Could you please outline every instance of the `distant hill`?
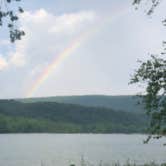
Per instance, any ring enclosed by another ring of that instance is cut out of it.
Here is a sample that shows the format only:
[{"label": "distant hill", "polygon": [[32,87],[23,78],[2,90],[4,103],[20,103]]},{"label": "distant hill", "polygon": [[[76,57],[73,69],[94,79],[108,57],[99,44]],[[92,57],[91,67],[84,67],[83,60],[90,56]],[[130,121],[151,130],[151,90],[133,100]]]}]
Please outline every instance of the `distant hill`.
[{"label": "distant hill", "polygon": [[19,132],[47,132],[70,133],[90,133],[88,132],[95,133],[137,133],[144,132],[147,125],[147,118],[144,114],[140,114],[128,112],[114,111],[113,109],[92,107],[87,107],[78,105],[68,104],[64,104],[53,102],[35,102],[25,103],[13,100],[0,100],[0,133]]},{"label": "distant hill", "polygon": [[52,97],[38,98],[34,98],[24,99],[20,100],[20,101],[28,103],[35,102],[54,102],[71,104],[75,104],[84,106],[101,107],[110,108],[114,110],[120,111],[133,112],[145,112],[145,111],[142,105],[138,105],[138,101],[141,100],[136,96],[113,96],[95,95],[87,95],[83,96],[62,96]]}]

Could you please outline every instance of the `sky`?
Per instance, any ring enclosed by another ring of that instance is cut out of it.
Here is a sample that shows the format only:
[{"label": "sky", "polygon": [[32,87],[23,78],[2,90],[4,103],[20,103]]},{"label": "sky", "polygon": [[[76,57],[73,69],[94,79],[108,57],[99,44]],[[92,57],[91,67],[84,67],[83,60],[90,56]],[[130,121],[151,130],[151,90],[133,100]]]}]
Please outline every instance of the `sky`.
[{"label": "sky", "polygon": [[149,58],[151,53],[156,54],[160,53],[162,49],[162,42],[166,33],[165,27],[163,27],[161,21],[166,15],[165,11],[166,3],[163,1],[152,16],[147,16],[144,11],[146,8],[143,4],[137,11],[132,4],[132,0],[70,0],[63,0],[59,1],[55,0],[49,0],[45,1],[37,0],[29,0],[27,1],[22,1],[21,4],[25,11],[20,17],[19,25],[26,33],[25,37],[13,44],[9,43],[8,33],[4,27],[0,28],[0,98],[19,98],[49,96],[80,95],[98,94],[107,95],[130,95],[137,94],[141,89],[137,86],[128,84],[134,71],[139,65],[137,59],[144,60]]}]

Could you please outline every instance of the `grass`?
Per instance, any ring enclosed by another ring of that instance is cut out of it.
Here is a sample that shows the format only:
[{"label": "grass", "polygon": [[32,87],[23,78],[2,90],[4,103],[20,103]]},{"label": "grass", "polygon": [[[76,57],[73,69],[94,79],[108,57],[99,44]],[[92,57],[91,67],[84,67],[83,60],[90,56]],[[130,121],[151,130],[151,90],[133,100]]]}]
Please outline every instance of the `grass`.
[{"label": "grass", "polygon": [[81,161],[80,165],[71,164],[68,166],[166,166],[166,163],[158,164],[155,162],[151,162],[143,164],[140,164],[132,163],[128,161],[124,164],[120,164],[119,162],[113,163],[112,164],[104,163],[102,161],[96,165],[88,163],[89,162]]}]

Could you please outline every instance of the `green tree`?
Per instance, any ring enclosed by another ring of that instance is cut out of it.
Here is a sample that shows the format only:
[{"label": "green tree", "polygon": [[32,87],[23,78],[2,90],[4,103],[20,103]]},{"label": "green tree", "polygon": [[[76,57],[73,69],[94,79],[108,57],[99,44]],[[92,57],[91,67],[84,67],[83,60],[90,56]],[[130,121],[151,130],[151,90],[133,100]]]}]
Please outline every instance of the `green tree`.
[{"label": "green tree", "polygon": [[131,83],[141,83],[145,84],[146,88],[146,92],[145,94],[141,96],[143,100],[142,100],[145,105],[147,112],[150,117],[151,121],[149,130],[151,134],[158,134],[157,139],[159,135],[165,135],[166,133],[166,84],[166,60],[165,60],[161,58],[156,58],[156,57],[152,55],[150,59],[145,62],[140,62],[141,64],[139,68],[135,73],[132,78]]},{"label": "green tree", "polygon": [[146,5],[146,9],[145,12],[149,15],[151,15],[154,11],[156,7],[160,4],[161,0],[133,0],[133,5],[135,5],[137,10],[138,6],[142,5],[140,4]]},{"label": "green tree", "polygon": [[[144,104],[151,121],[149,127],[150,136],[148,138],[145,142],[149,141],[153,134],[158,135],[153,138],[159,138],[164,135],[166,135],[166,67],[165,52],[163,52],[158,55],[151,55],[151,58],[145,62],[140,61],[140,67],[135,72],[131,79],[131,84],[140,83],[145,85],[145,91],[146,92],[141,95],[142,99],[142,101]],[[149,2],[149,6],[146,11],[146,14],[151,15],[154,11],[156,7],[160,4],[160,0],[149,0],[145,3],[148,4]],[[134,0],[133,3],[137,7],[142,4],[144,4],[145,0]],[[166,42],[164,41],[163,40],[164,51],[166,50],[165,46]],[[163,20],[163,25],[166,26],[165,21],[166,23],[166,20]]]},{"label": "green tree", "polygon": [[25,11],[20,6],[16,8],[14,2],[18,3],[19,2],[22,0],[1,0],[0,3],[0,26],[3,26],[6,22],[7,20],[7,27],[9,28],[10,40],[11,42],[15,42],[17,40],[21,40],[21,37],[25,35],[24,31],[17,28],[17,22],[19,19],[18,15],[19,13],[23,13]]}]

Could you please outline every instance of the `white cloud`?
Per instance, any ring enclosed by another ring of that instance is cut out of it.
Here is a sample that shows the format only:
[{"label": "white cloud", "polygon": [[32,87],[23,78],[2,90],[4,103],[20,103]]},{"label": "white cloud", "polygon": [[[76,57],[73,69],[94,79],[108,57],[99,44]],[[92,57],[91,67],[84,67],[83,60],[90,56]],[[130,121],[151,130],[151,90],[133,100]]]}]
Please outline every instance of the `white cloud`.
[{"label": "white cloud", "polygon": [[[0,70],[8,69],[3,72],[0,78],[2,92],[0,96],[21,96],[23,97],[30,87],[52,60],[67,47],[70,43],[74,39],[88,31],[99,29],[99,31],[95,32],[83,43],[79,49],[75,50],[72,55],[61,63],[42,86],[38,90],[34,95],[37,96],[53,95],[96,94],[131,94],[138,91],[138,87],[130,88],[128,84],[131,75],[138,65],[136,62],[138,58],[143,60],[148,58],[147,53],[159,52],[160,50],[162,40],[165,35],[165,29],[156,19],[150,19],[136,11],[130,10],[126,12],[122,15],[123,11],[119,6],[112,11],[110,7],[109,12],[99,13],[100,17],[99,19],[94,11],[84,11],[84,7],[81,12],[65,13],[66,7],[61,15],[57,15],[49,12],[43,9],[38,10],[34,12],[30,11],[24,13],[21,20],[21,25],[27,34],[21,41],[17,41],[15,49],[9,50],[10,52],[5,56],[0,56]],[[107,23],[104,18],[110,18]],[[2,51],[6,50],[6,47],[0,50]],[[97,11],[95,5],[93,10]],[[70,11],[74,11],[73,7]],[[2,44],[6,43],[4,40]]]},{"label": "white cloud", "polygon": [[[21,17],[21,25],[24,30],[26,34],[20,41],[16,41],[16,46],[14,51],[10,51],[7,55],[8,59],[7,63],[11,66],[20,67],[29,66],[29,69],[36,71],[32,68],[36,68],[36,66],[49,62],[54,55],[60,51],[76,36],[83,31],[86,31],[92,23],[94,23],[96,16],[95,12],[91,11],[84,11],[73,13],[67,13],[60,15],[55,15],[50,13],[43,9],[41,9],[34,12],[26,11]],[[4,61],[3,63],[4,67],[5,65]]]},{"label": "white cloud", "polygon": [[83,27],[86,27],[88,22],[93,22],[95,18],[95,13],[93,12],[81,12],[77,14],[65,14],[61,16],[56,18],[56,20],[57,24],[49,29],[49,32],[57,33],[60,32],[64,31],[64,32],[66,31],[71,34],[72,33]]},{"label": "white cloud", "polygon": [[14,55],[13,53],[9,62],[11,64],[15,65],[16,66],[20,66],[20,67],[25,65],[26,61],[25,63],[25,59],[24,55],[19,52],[15,52]]},{"label": "white cloud", "polygon": [[5,58],[3,58],[0,54],[0,71],[6,68],[7,68],[8,64]]}]

